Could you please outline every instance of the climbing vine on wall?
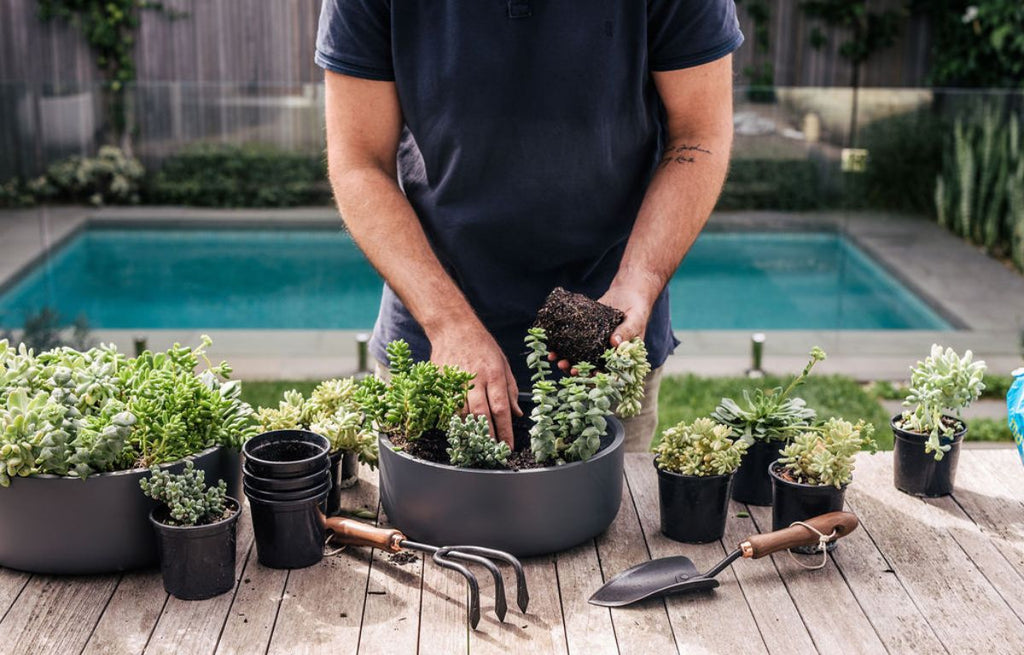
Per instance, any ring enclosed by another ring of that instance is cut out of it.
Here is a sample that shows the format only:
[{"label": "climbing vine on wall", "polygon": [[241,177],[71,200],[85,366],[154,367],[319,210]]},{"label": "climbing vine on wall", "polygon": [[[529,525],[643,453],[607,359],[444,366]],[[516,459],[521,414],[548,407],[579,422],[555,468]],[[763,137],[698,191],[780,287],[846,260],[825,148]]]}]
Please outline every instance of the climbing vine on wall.
[{"label": "climbing vine on wall", "polygon": [[162,3],[148,0],[38,0],[40,19],[47,20],[64,20],[79,29],[95,55],[97,66],[103,74],[107,108],[113,140],[121,141],[123,147],[127,145],[129,118],[129,108],[126,99],[126,87],[136,80],[136,68],[134,58],[135,38],[140,24],[139,13],[144,10],[156,10],[173,19],[184,14],[166,8]]}]

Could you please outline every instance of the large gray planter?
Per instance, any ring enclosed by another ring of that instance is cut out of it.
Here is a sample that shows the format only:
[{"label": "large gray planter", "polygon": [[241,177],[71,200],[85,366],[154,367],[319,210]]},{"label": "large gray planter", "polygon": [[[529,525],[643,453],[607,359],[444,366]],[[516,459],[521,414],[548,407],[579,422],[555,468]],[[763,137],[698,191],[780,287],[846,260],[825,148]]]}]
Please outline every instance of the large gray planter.
[{"label": "large gray planter", "polygon": [[[44,574],[94,574],[137,569],[156,565],[158,560],[157,541],[148,516],[157,503],[143,495],[138,483],[148,472],[147,468],[92,475],[84,480],[73,477],[41,475],[13,479],[9,487],[0,489],[0,566]],[[232,476],[237,481],[237,454],[215,446],[194,456],[195,467],[204,471],[210,484],[227,477],[231,494]],[[183,460],[161,466],[177,473],[185,467]]]},{"label": "large gray planter", "polygon": [[604,531],[614,519],[620,506],[623,482],[624,432],[621,422],[610,416],[601,450],[589,461],[522,471],[464,469],[420,460],[394,448],[386,436],[380,436],[380,490],[383,507],[391,523],[413,540],[436,545],[478,545],[507,551],[517,556],[529,556],[561,551],[591,539]]}]

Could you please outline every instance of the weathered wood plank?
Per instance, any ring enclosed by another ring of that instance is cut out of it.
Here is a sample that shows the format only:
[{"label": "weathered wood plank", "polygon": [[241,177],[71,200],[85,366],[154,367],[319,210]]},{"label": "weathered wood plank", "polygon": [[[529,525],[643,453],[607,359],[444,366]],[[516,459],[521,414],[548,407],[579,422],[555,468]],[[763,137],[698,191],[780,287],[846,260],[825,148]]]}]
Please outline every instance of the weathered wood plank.
[{"label": "weathered wood plank", "polygon": [[[740,585],[769,652],[806,653],[817,653],[812,639],[771,557],[756,560],[739,559],[731,567]],[[759,530],[750,516],[747,506],[731,501],[724,540],[727,548],[734,547]],[[747,512],[747,517],[736,516],[741,512]]]},{"label": "weathered wood plank", "polygon": [[[444,569],[431,563],[424,563],[423,576],[419,644],[419,652],[427,655],[438,653],[455,655],[468,652],[469,632],[467,617],[467,586],[463,578],[455,572]],[[490,631],[492,616],[488,614],[483,614],[480,625],[482,629]]]},{"label": "weathered wood plank", "polygon": [[0,625],[0,634],[4,635],[3,645],[6,653],[34,655],[41,653],[79,653],[86,644],[117,584],[120,575],[80,576],[57,577],[36,575],[28,582]]},{"label": "weathered wood plank", "polygon": [[[667,598],[666,605],[676,641],[681,652],[694,651],[758,653],[768,652],[735,574],[731,568],[719,574],[720,587],[714,591],[695,594],[677,595]],[[626,454],[626,474],[651,556],[657,558],[684,554],[692,559],[699,570],[705,570],[725,556],[726,552],[721,542],[699,545],[681,544],[667,538],[660,533],[657,484],[649,453]]]},{"label": "weathered wood plank", "polygon": [[616,637],[609,609],[588,603],[587,599],[603,582],[600,566],[594,542],[591,541],[556,555],[556,564],[569,653],[601,654],[600,653],[617,653]]},{"label": "weathered wood plank", "polygon": [[[469,632],[470,652],[474,655],[493,655],[515,652],[529,653],[533,655],[563,655],[568,654],[562,610],[559,597],[558,578],[554,556],[530,558],[522,562],[530,596],[528,610],[524,616],[514,602],[514,587],[509,586],[509,575],[506,579],[509,609],[505,623],[499,623],[493,613],[484,615],[478,630]],[[422,646],[420,653],[433,652]],[[423,622],[430,621],[429,617],[424,613]]]},{"label": "weathered wood plank", "polygon": [[[361,655],[374,654],[390,655],[394,653],[416,653],[420,619],[420,600],[422,591],[423,555],[418,553],[414,562],[399,564],[391,561],[392,555],[376,548],[372,555],[366,599],[364,604],[358,650]],[[387,516],[380,511],[378,525],[389,526]]]},{"label": "weathered wood plank", "polygon": [[11,607],[14,603],[31,578],[31,574],[23,572],[8,569],[0,568],[0,621],[2,621]]},{"label": "weathered wood plank", "polygon": [[[780,575],[817,649],[823,653],[843,652],[848,653],[886,653],[885,648],[840,572],[833,566],[831,561],[820,570],[807,570],[794,561],[786,551],[771,556]],[[771,532],[771,508],[750,506],[748,510],[761,532]],[[820,561],[820,556],[798,556],[804,564],[813,565]]]},{"label": "weathered wood plank", "polygon": [[[856,597],[879,637],[891,653],[909,654],[918,653],[925,655],[942,652],[943,646],[930,624],[931,617],[918,608],[889,563],[870,537],[871,526],[863,524],[854,533],[844,538],[831,556],[833,563],[837,566]],[[854,485],[863,484],[855,478]]]},{"label": "weathered wood plank", "polygon": [[289,571],[264,567],[258,563],[255,542],[249,551],[232,604],[217,645],[217,654],[236,654],[261,653],[266,652],[270,640]]},{"label": "weathered wood plank", "polygon": [[861,456],[858,460],[856,480],[847,493],[847,502],[868,528],[873,539],[922,612],[930,617],[942,617],[931,622],[931,626],[949,652],[1009,652],[1006,645],[1016,643],[1024,632],[1024,626],[949,533],[949,529],[966,525],[966,519],[953,516],[918,499],[899,492],[892,484],[891,456]]},{"label": "weathered wood plank", "polygon": [[[334,654],[353,653],[357,651],[370,565],[370,550],[366,548],[348,547],[341,552],[307,568],[292,570],[289,574],[269,649],[269,653],[311,653],[329,651]],[[361,466],[359,484],[349,490],[343,502],[346,508],[376,511],[378,502],[378,486],[368,479],[369,473]]]},{"label": "weathered wood plank", "polygon": [[[619,651],[624,655],[674,652],[675,642],[664,601],[655,601],[638,607],[612,608],[611,614]],[[604,582],[623,571],[650,558],[640,523],[627,482],[623,487],[623,494],[619,512],[609,529],[597,538],[596,542]],[[596,591],[596,586],[588,595]]]},{"label": "weathered wood plank", "polygon": [[106,608],[84,650],[85,654],[109,655],[142,653],[166,603],[167,595],[163,588],[161,575],[159,570],[124,574],[118,584]]}]

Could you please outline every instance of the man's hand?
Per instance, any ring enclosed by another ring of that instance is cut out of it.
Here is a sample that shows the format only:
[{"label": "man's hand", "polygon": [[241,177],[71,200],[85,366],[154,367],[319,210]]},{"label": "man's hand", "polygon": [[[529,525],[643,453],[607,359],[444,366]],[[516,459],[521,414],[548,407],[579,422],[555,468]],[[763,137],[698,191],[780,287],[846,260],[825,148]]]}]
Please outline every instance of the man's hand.
[{"label": "man's hand", "polygon": [[492,435],[514,449],[514,438],[512,426],[512,415],[523,416],[518,404],[518,388],[506,358],[495,340],[482,325],[478,323],[446,329],[431,337],[431,361],[439,365],[453,365],[476,375],[473,386],[468,395],[468,409],[471,413],[485,416],[488,420]]}]

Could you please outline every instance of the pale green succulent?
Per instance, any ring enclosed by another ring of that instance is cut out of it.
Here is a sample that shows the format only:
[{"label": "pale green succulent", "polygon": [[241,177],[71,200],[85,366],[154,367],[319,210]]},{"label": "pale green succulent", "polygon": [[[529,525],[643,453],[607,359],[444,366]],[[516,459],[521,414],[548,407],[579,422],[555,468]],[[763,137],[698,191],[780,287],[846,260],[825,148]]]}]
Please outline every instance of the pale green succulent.
[{"label": "pale green succulent", "polygon": [[852,480],[856,454],[868,446],[873,453],[877,447],[873,437],[873,427],[862,420],[855,424],[839,418],[831,418],[823,424],[803,431],[781,450],[779,461],[793,478],[800,483],[819,486],[831,485],[840,488]]},{"label": "pale green succulent", "polygon": [[454,415],[450,421],[447,433],[449,446],[447,451],[452,465],[467,468],[490,469],[505,467],[511,452],[507,444],[502,441],[495,441],[491,436],[488,422],[485,417],[471,414],[462,419]]},{"label": "pale green succulent", "polygon": [[640,413],[645,387],[645,380],[651,369],[646,348],[642,339],[634,338],[606,351],[603,355],[605,368],[618,387],[621,398],[615,411],[618,416],[625,418],[636,416]]},{"label": "pale green succulent", "polygon": [[962,358],[952,349],[933,344],[929,356],[911,369],[911,379],[908,395],[903,405],[912,408],[901,415],[903,429],[928,436],[925,446],[926,453],[934,453],[935,460],[941,460],[952,446],[942,443],[942,439],[951,439],[957,431],[956,427],[947,425],[941,420],[944,413],[951,413],[962,422],[961,411],[978,398],[985,387],[983,379],[987,367],[984,361],[973,361],[973,353],[968,349]]},{"label": "pale green succulent", "polygon": [[165,505],[168,510],[168,524],[179,526],[192,526],[209,524],[222,518],[226,508],[226,483],[221,479],[216,486],[207,486],[205,482],[205,474],[203,470],[195,469],[193,461],[188,460],[182,474],[172,474],[167,471],[156,468],[151,469],[149,478],[140,478],[139,485],[145,495]]},{"label": "pale green succulent", "polygon": [[805,381],[816,363],[825,359],[827,354],[821,349],[815,346],[810,353],[810,359],[801,372],[785,389],[778,387],[768,390],[756,389],[752,395],[748,390],[743,390],[743,405],[730,398],[723,398],[710,417],[731,427],[734,436],[751,445],[756,441],[786,441],[805,427],[811,425],[817,414],[802,398],[788,396],[791,392]]},{"label": "pale green succulent", "polygon": [[659,469],[684,475],[697,476],[708,476],[729,474],[737,469],[748,446],[745,441],[730,438],[732,431],[730,427],[716,422],[709,418],[698,418],[691,425],[682,422],[664,431],[656,451],[656,463]]}]

